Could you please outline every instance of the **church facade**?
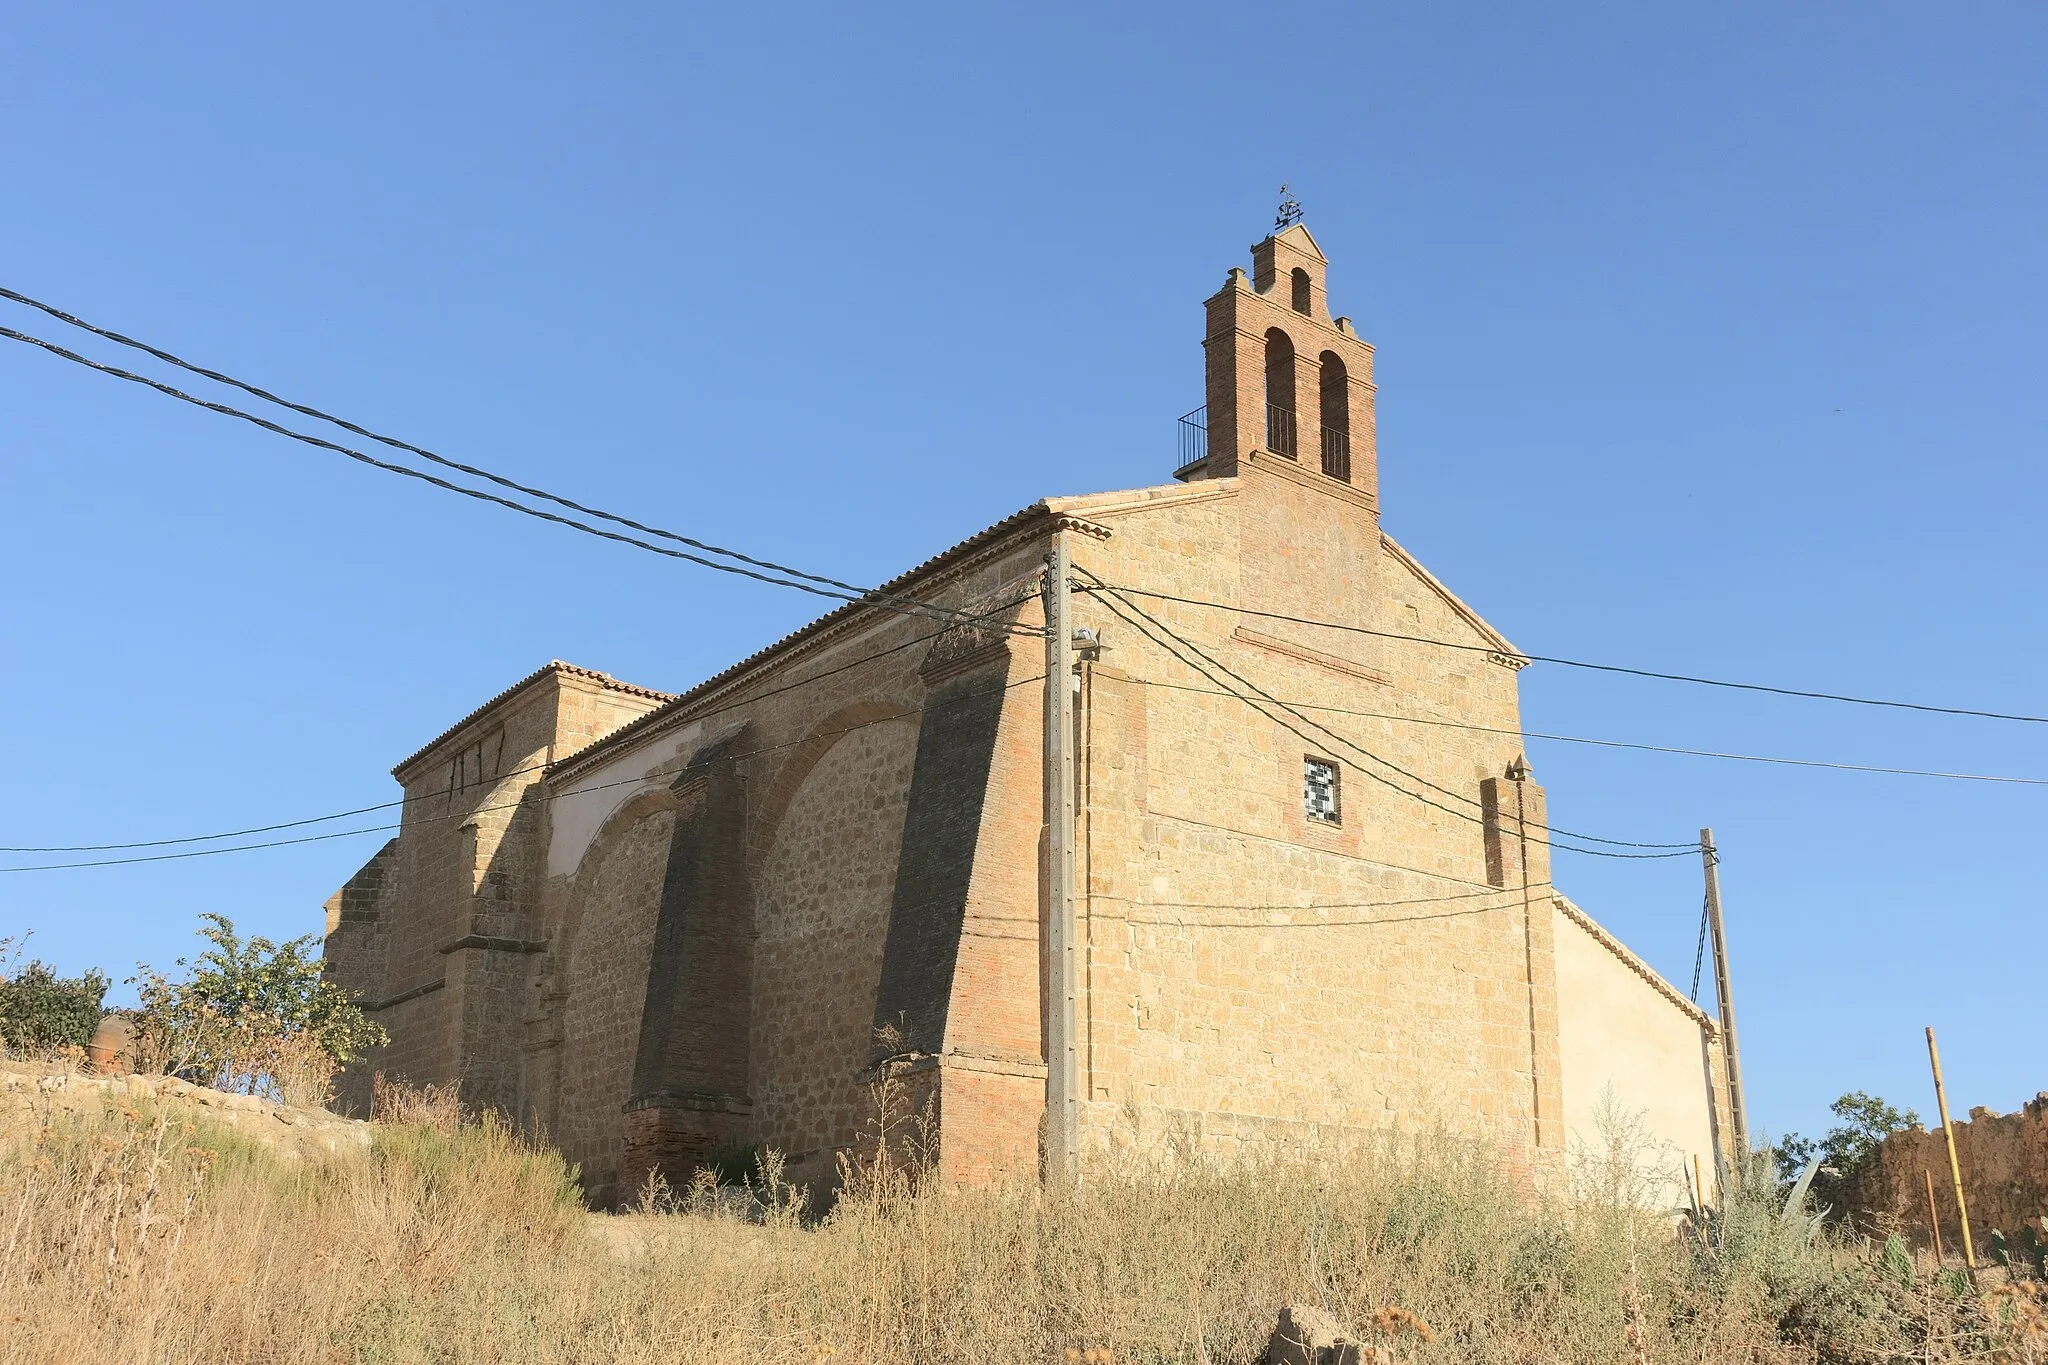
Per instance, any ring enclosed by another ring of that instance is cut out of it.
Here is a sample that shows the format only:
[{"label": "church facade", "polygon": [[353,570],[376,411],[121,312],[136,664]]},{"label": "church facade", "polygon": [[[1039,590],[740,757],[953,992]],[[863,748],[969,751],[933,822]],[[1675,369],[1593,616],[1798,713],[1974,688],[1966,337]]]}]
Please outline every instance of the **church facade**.
[{"label": "church facade", "polygon": [[1188,1138],[1221,1148],[1345,1130],[1443,1128],[1497,1142],[1506,1160],[1542,1179],[1613,1103],[1639,1115],[1673,1164],[1729,1148],[1729,1104],[1717,1026],[1553,885],[1544,795],[1521,758],[1516,649],[1380,529],[1371,347],[1328,308],[1323,253],[1299,223],[1263,241],[1206,304],[1206,433],[1168,485],[1037,502],[684,693],[671,695],[556,662],[515,683],[395,768],[406,797],[401,832],[328,903],[327,969],[390,1032],[390,1045],[343,1081],[344,1102],[365,1105],[369,1072],[446,1083],[543,1131],[578,1164],[594,1201],[627,1199],[652,1172],[677,1183],[721,1151],[776,1148],[798,1181],[823,1186],[876,1123],[876,1077],[886,1070],[927,1113],[942,1176],[984,1181],[1038,1170],[1048,1074],[1044,580],[1048,550],[1063,541],[1074,565],[1073,615],[1089,633],[1076,678],[1077,1090],[1083,1155]]}]

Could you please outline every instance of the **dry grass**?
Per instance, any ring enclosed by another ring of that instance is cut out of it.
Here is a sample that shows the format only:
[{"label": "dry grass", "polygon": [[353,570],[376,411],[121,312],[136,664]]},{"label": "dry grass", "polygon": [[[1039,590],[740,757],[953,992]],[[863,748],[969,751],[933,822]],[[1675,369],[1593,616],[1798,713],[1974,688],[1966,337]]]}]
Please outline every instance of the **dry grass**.
[{"label": "dry grass", "polygon": [[1447,1141],[1385,1142],[1309,1155],[1112,1172],[1071,1191],[922,1189],[911,1171],[866,1168],[823,1223],[805,1223],[788,1197],[741,1217],[730,1198],[697,1202],[700,1211],[605,1217],[585,1212],[558,1157],[532,1149],[492,1121],[457,1124],[447,1098],[431,1103],[387,1095],[370,1157],[297,1167],[171,1113],[131,1110],[90,1122],[30,1113],[0,1140],[0,1360],[162,1362],[831,1362],[1253,1362],[1285,1301],[1315,1304],[1362,1330],[1391,1359],[1421,1362],[1855,1361],[1988,1359],[1995,1343],[2026,1359],[2017,1335],[1997,1344],[1974,1296],[1918,1280],[1870,1252],[1789,1234],[1765,1201],[1731,1207],[1712,1253],[1661,1216],[1607,1202],[1548,1207],[1519,1196],[1480,1151]]}]

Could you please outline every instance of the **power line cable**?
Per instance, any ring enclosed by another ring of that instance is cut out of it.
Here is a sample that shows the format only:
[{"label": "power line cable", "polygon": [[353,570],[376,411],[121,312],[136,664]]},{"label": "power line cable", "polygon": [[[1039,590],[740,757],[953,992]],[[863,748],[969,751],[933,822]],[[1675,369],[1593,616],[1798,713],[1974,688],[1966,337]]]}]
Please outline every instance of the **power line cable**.
[{"label": "power line cable", "polygon": [[[402,806],[408,797],[397,800],[309,818],[211,834],[107,844],[67,846],[0,846],[0,853],[45,853],[117,851],[208,842],[312,825]],[[545,768],[544,764],[506,773],[492,780],[498,781]]]},{"label": "power line cable", "polygon": [[[385,833],[455,820],[468,820],[482,814],[519,809],[527,805],[528,786],[515,801],[421,817],[415,821],[271,841],[173,853],[76,862],[0,868],[0,874],[92,868],[187,859],[324,841],[375,833]],[[761,746],[727,756],[733,759],[748,758],[828,738],[834,738],[875,725],[891,722],[1042,681],[1043,673],[991,688],[960,694],[925,707],[917,707],[777,744]],[[644,774],[633,777],[560,792],[541,792],[533,801],[548,802],[620,787],[656,783],[674,774]]]},{"label": "power line cable", "polygon": [[[1734,753],[1523,730],[1442,719],[1354,709],[1290,699],[1284,703],[1294,709],[1409,724],[1458,729],[1530,739],[1711,759],[1849,772],[2005,784],[2048,786],[2048,779],[1968,773]],[[44,853],[123,850],[213,841],[331,821],[403,805],[403,799],[299,820],[211,834],[120,843],[70,846],[0,846],[0,853]],[[1238,694],[1218,689],[1133,677],[1124,680],[1141,686],[1230,699]],[[493,780],[500,780],[548,765],[539,765],[534,769],[513,770]],[[908,643],[922,643],[934,637],[922,636]],[[757,701],[773,692],[747,699]]]},{"label": "power line cable", "polygon": [[[117,851],[220,840],[319,823],[400,806],[410,797],[399,800],[283,823],[205,835],[85,846],[3,846],[0,853],[40,853]],[[719,707],[692,713],[692,719],[701,721],[823,680],[938,638],[950,627],[926,633],[778,686],[758,691]],[[507,772],[491,779],[494,783],[556,765],[552,763]],[[1017,598],[996,607],[995,612],[1008,610],[1029,598]],[[358,832],[367,832],[392,827],[382,826]],[[675,704],[672,700],[656,710]],[[434,793],[419,799],[431,799]]]},{"label": "power line cable", "polygon": [[87,321],[58,308],[2,286],[0,297],[41,311],[57,320],[145,353],[174,366],[234,388],[274,404],[440,465],[602,520],[771,571],[862,594],[875,590],[755,557],[618,515],[438,454],[408,442],[372,431],[348,420],[286,398],[229,375],[186,360],[166,350]]},{"label": "power line cable", "polygon": [[1689,998],[1697,1005],[1702,974],[1708,929],[1709,903],[1703,899],[1701,915]]},{"label": "power line cable", "polygon": [[906,614],[1003,631],[1008,634],[1041,634],[1038,630],[990,622],[987,618],[856,587],[842,590],[726,563],[596,526],[371,456],[362,451],[290,428],[238,408],[201,398],[158,380],[91,359],[49,341],[2,326],[0,336],[41,349],[60,358],[119,379],[146,386],[175,399],[226,416],[233,417],[301,443],[337,453],[383,471],[424,482],[434,487],[605,539],[722,572],[847,603],[863,603]]},{"label": "power line cable", "polygon": [[[1228,694],[1265,713],[1251,697],[1235,689],[1160,639],[1121,608],[1126,607],[1220,671],[1244,683],[1268,703],[1322,732],[1326,738],[1320,741],[1275,716],[1267,716],[1308,743],[1318,745],[1331,741],[1417,782],[1476,807],[1481,803],[1453,792],[1394,764],[1345,736],[1292,711],[1285,704],[1234,673],[1121,596],[1118,591],[1103,584],[1104,591],[1096,594],[1117,616],[1167,652],[1226,689]],[[1576,833],[1558,827],[1530,825],[1544,830],[1553,837],[1543,841],[1552,847],[1591,856],[1638,859],[1653,859],[1688,856],[1697,849],[1697,842],[1661,844],[1616,840]],[[1463,820],[1484,826],[1484,819],[1453,808],[1403,787],[1368,768],[1359,768],[1364,775],[1408,797]],[[1677,850],[1658,853],[1628,853],[1578,847],[1558,841],[1558,836],[1635,848]]]},{"label": "power line cable", "polygon": [[[1980,774],[1757,755],[1558,734],[1425,717],[1362,710],[1291,700],[1285,704],[1299,709],[1362,718],[1466,730],[1531,739],[1720,760],[1883,775],[1895,775],[2002,784],[2048,786],[2048,778]],[[1227,696],[1231,693],[1156,680],[1132,678],[1139,685],[1202,695]]]},{"label": "power line cable", "polygon": [[[1396,764],[1334,730],[1292,710],[1289,705],[1219,660],[1125,598],[1125,604],[1162,632],[1268,702],[1283,709],[1364,757],[1446,797],[1483,811],[1484,807],[1481,801],[1446,787]],[[1696,843],[1648,843],[1620,840],[1582,834],[1552,826],[1540,826],[1554,835],[1590,842],[1637,848],[1696,848]],[[1089,570],[1080,569],[1091,577],[1095,577]]]},{"label": "power line cable", "polygon": [[[841,589],[840,600],[898,601],[926,614],[940,609],[732,550],[601,509],[436,453],[187,360],[167,350],[88,321],[47,303],[0,285],[0,296],[83,330],[150,355],[169,364],[434,463],[583,514],[793,578]],[[1961,716],[2047,724],[2048,717],[1882,699],[1688,675],[1516,651],[1521,659],[1567,667],[1793,697]],[[424,479],[450,491],[481,498],[593,534],[664,553],[656,547],[431,478],[418,472],[380,462],[355,451],[286,429],[230,407],[199,399],[153,380],[92,361],[39,338],[0,327],[0,336],[33,345],[113,376],[149,385],[173,397],[265,426],[268,430],[351,456],[392,472]],[[1312,619],[1118,585],[1122,591],[1161,600],[1234,611],[1257,617],[1472,652],[1499,654],[1501,649]],[[794,588],[803,585],[709,562],[690,555],[674,555],[700,565]]]},{"label": "power line cable", "polygon": [[[1279,930],[1373,926],[1384,924],[1400,924],[1522,909],[1522,887],[1514,886],[1444,896],[1357,902],[1335,902],[1306,906],[1226,905],[1187,905],[1171,902],[1141,902],[1095,892],[1095,898],[1117,900],[1136,907],[1156,909],[1194,908],[1244,912],[1288,911],[1306,913],[1328,909],[1369,909],[1445,903],[1474,899],[1488,895],[1518,897],[1503,904],[1474,907],[1438,914],[1346,919],[1325,919],[1276,923],[1256,920],[1188,920],[1181,918],[1144,918],[1128,915],[1120,917],[1127,923],[1193,929],[1240,929]],[[1531,883],[1529,890],[1551,888],[1550,882]]]},{"label": "power line cable", "polygon": [[1297,616],[1118,585],[1107,585],[1125,593],[1188,605],[1235,612],[1250,616],[1382,638],[1580,669],[1737,690],[1919,712],[2041,724],[2048,724],[2048,716],[2001,712],[1850,695],[1695,676],[1500,649],[1494,646],[1455,642]]}]

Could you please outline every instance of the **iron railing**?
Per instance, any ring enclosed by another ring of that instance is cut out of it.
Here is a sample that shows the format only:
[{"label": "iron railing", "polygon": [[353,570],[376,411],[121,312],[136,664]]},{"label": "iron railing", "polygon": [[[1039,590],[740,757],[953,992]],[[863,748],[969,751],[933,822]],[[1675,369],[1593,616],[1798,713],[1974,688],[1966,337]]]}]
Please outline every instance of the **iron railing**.
[{"label": "iron railing", "polygon": [[1325,475],[1338,480],[1350,482],[1350,445],[1348,432],[1325,426],[1321,431],[1321,445],[1322,468]]},{"label": "iron railing", "polygon": [[1267,445],[1273,452],[1293,458],[1297,455],[1296,424],[1296,414],[1294,410],[1269,403],[1267,407]]},{"label": "iron railing", "polygon": [[1203,462],[1208,454],[1207,409],[1203,405],[1183,415],[1178,420],[1179,448],[1179,461],[1176,467],[1177,474]]}]

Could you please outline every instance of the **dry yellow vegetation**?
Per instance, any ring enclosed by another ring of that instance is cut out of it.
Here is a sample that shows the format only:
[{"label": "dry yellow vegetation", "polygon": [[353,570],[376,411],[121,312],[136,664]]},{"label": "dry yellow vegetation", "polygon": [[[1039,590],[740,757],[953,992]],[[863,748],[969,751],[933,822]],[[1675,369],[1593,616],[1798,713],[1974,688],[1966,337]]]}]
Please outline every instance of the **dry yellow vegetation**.
[{"label": "dry yellow vegetation", "polygon": [[602,1216],[584,1210],[565,1164],[489,1119],[458,1123],[449,1104],[389,1104],[366,1155],[291,1163],[186,1109],[141,1105],[92,1114],[14,1110],[0,1139],[0,1358],[9,1361],[270,1362],[875,1362],[1171,1361],[1245,1365],[1259,1357],[1283,1303],[1318,1305],[1402,1362],[1897,1361],[2036,1358],[2013,1291],[1983,1301],[1970,1286],[1869,1245],[1840,1242],[1780,1213],[1774,1188],[1736,1197],[1704,1235],[1595,1181],[1569,1203],[1534,1201],[1508,1186],[1482,1151],[1447,1140],[1395,1140],[1224,1164],[1199,1158],[1107,1173],[1077,1189],[923,1190],[908,1169],[868,1165],[821,1220],[776,1188],[683,1192],[666,1210]]}]

